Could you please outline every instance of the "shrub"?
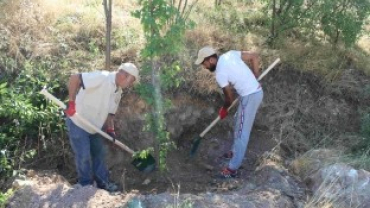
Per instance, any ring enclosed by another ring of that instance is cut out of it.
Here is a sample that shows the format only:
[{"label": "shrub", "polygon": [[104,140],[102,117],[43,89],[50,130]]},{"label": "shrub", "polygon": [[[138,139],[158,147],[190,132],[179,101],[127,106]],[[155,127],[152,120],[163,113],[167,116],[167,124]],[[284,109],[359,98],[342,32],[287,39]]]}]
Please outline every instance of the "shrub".
[{"label": "shrub", "polygon": [[155,141],[154,148],[156,155],[159,160],[159,165],[161,170],[166,170],[166,159],[167,153],[173,146],[173,142],[170,141],[169,132],[165,131],[166,124],[164,116],[166,109],[162,95],[162,90],[179,86],[182,80],[177,76],[180,71],[179,63],[174,61],[175,57],[183,46],[183,41],[185,30],[187,27],[187,20],[186,22],[187,12],[191,9],[186,10],[187,4],[180,5],[176,8],[174,4],[164,0],[152,1],[140,0],[139,3],[142,7],[133,13],[135,17],[139,18],[143,27],[144,36],[146,40],[146,44],[141,53],[143,61],[142,69],[141,73],[143,77],[151,77],[151,83],[138,88],[144,100],[153,105],[152,113],[147,115],[146,120],[147,124],[145,128],[150,131],[155,135]]},{"label": "shrub", "polygon": [[361,34],[362,28],[370,12],[370,2],[366,0],[355,0],[351,1],[343,0],[336,1],[328,0],[312,0],[308,1],[300,0],[262,0],[268,2],[266,9],[271,9],[271,22],[270,26],[271,36],[274,38],[284,34],[294,34],[309,35],[314,38],[322,38],[322,32],[325,39],[329,39],[330,42],[334,44],[343,43],[348,46],[353,45]]},{"label": "shrub", "polygon": [[[31,158],[37,153],[38,149],[34,148],[33,144],[37,141],[45,141],[45,138],[52,138],[60,133],[64,129],[64,125],[60,120],[61,113],[57,107],[46,104],[45,99],[38,93],[44,86],[48,85],[52,91],[58,91],[60,86],[58,85],[60,79],[52,76],[48,70],[52,61],[43,60],[36,62],[26,62],[17,77],[7,74],[0,79],[0,119],[2,123],[0,127],[0,176],[11,176],[18,172],[13,170],[17,164],[17,167],[27,159]],[[44,148],[47,148],[44,143]]]}]

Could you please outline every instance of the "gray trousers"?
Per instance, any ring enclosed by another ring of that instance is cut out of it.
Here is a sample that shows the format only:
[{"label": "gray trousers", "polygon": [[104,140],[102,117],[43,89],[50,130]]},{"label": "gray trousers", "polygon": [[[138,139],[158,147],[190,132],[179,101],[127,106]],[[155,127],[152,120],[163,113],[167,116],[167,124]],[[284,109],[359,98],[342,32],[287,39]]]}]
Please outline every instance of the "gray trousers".
[{"label": "gray trousers", "polygon": [[262,101],[263,97],[263,90],[246,96],[241,97],[239,103],[238,109],[235,117],[234,136],[234,141],[232,149],[233,155],[229,163],[228,168],[233,170],[237,170],[241,165],[246,152],[247,147],[251,131],[255,118],[258,109]]}]

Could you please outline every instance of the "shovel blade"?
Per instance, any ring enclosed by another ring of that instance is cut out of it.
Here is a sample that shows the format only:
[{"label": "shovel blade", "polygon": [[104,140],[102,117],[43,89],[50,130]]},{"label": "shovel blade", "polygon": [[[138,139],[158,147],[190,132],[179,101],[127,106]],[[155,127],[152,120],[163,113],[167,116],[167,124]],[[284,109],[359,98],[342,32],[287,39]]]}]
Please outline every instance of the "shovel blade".
[{"label": "shovel blade", "polygon": [[200,144],[202,138],[199,136],[198,136],[194,138],[192,142],[192,146],[191,148],[190,155],[192,158],[195,154]]},{"label": "shovel blade", "polygon": [[140,171],[147,173],[152,172],[154,169],[155,171],[155,165],[156,163],[154,157],[152,155],[148,154],[146,158],[142,158],[138,157],[134,159],[131,163],[137,169]]}]

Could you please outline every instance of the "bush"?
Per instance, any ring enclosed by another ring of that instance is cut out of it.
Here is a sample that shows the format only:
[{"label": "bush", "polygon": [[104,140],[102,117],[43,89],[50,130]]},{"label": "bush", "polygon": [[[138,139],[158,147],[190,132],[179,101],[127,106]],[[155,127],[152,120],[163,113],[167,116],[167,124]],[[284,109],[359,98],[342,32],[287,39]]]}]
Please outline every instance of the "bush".
[{"label": "bush", "polygon": [[0,192],[0,208],[6,207],[5,206],[5,205],[8,199],[13,195],[14,191],[11,189],[10,188],[7,192],[3,193]]},{"label": "bush", "polygon": [[[61,114],[60,110],[56,106],[46,105],[45,99],[38,93],[44,86],[48,85],[52,91],[58,91],[60,86],[58,85],[60,79],[53,77],[48,70],[53,62],[48,60],[33,62],[26,62],[17,77],[10,74],[5,74],[0,81],[0,120],[2,124],[0,127],[0,176],[12,176],[18,172],[13,170],[17,164],[17,167],[27,159],[31,158],[37,153],[38,149],[34,148],[34,144],[39,141],[45,141],[44,138],[51,138],[62,131],[64,131],[64,125],[60,118]],[[42,143],[46,149],[45,142]]]},{"label": "bush", "polygon": [[298,0],[283,0],[279,1],[273,0],[262,0],[268,2],[266,9],[271,9],[272,14],[270,31],[273,38],[286,34],[300,34],[304,36],[307,35],[314,38],[320,38],[329,39],[330,42],[334,44],[343,43],[348,46],[353,45],[361,34],[362,28],[370,12],[370,2],[367,0],[355,0],[351,1],[343,0],[336,1],[328,0],[314,0],[310,1]]}]

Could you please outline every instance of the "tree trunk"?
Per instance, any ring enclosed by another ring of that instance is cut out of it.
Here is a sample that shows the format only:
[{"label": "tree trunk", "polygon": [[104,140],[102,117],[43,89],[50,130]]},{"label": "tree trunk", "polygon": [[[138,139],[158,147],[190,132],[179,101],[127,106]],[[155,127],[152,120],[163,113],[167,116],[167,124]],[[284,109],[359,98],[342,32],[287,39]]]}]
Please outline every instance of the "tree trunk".
[{"label": "tree trunk", "polygon": [[110,63],[111,45],[111,35],[112,11],[112,1],[114,0],[103,0],[104,9],[106,18],[106,43],[105,62],[105,69],[109,71],[110,69]]},{"label": "tree trunk", "polygon": [[272,39],[273,38],[275,38],[275,26],[276,10],[276,0],[273,0],[272,16],[272,20],[271,31],[270,31]]}]

